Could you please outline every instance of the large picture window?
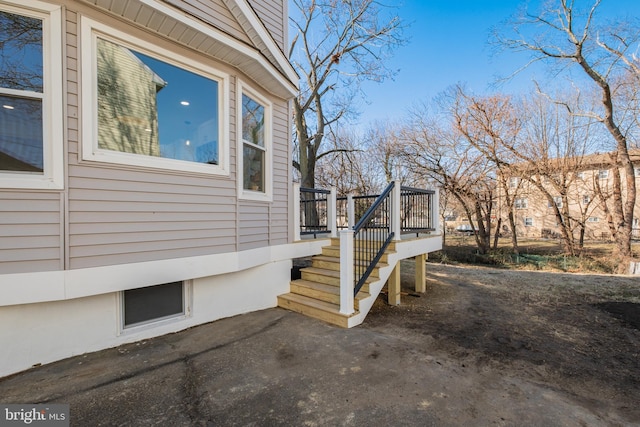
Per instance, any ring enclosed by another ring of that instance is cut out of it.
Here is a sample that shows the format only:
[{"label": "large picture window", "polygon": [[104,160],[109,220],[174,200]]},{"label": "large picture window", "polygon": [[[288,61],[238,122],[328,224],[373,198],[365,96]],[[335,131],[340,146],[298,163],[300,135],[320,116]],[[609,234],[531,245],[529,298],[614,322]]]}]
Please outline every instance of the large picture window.
[{"label": "large picture window", "polygon": [[0,4],[0,186],[24,188],[62,188],[62,107],[54,108],[53,102],[61,100],[61,75],[60,8],[33,1],[25,0],[21,5],[32,7],[28,10]]},{"label": "large picture window", "polygon": [[224,131],[225,77],[203,65],[170,53],[163,54],[162,49],[157,48],[152,52],[146,43],[129,38],[126,43],[110,38],[111,34],[119,35],[116,31],[107,36],[94,31],[99,24],[84,20],[83,34],[89,34],[92,64],[86,66],[96,72],[89,76],[95,92],[90,100],[95,109],[90,132],[84,146],[83,159],[207,173],[228,173],[228,160]]},{"label": "large picture window", "polygon": [[247,92],[240,83],[239,87],[241,95],[240,108],[241,113],[239,134],[240,132],[242,140],[242,156],[241,161],[242,179],[242,196],[246,198],[263,199],[270,197],[270,184],[271,180],[270,157],[271,128],[270,124],[271,116],[271,106],[266,100],[251,92]]}]

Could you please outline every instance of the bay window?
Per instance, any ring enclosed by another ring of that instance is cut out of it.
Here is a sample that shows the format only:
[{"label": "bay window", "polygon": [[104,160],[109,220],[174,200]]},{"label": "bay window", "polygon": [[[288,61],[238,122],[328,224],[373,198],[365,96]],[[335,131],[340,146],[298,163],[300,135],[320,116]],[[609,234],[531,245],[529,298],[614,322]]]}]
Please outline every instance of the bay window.
[{"label": "bay window", "polygon": [[226,75],[202,64],[110,29],[88,19],[82,19],[84,70],[96,70],[84,74],[85,87],[93,88],[85,91],[85,101],[93,110],[93,114],[86,114],[83,159],[97,161],[211,174],[228,174],[228,148],[225,122],[226,100]]},{"label": "bay window", "polygon": [[271,107],[269,102],[255,93],[249,91],[240,84],[240,105],[238,109],[241,113],[239,134],[242,140],[242,152],[239,162],[242,173],[241,184],[241,196],[245,198],[261,200],[269,199],[271,192],[271,163],[270,159],[271,135]]}]

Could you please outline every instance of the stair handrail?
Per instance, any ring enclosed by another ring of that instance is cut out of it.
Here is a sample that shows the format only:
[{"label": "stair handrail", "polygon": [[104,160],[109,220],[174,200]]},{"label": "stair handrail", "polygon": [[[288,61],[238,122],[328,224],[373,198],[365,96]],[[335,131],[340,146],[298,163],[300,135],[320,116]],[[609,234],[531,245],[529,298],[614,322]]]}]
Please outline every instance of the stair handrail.
[{"label": "stair handrail", "polygon": [[394,237],[395,233],[393,231],[391,219],[392,207],[391,194],[395,186],[395,182],[391,182],[381,194],[377,198],[354,227],[353,232],[353,247],[354,259],[353,263],[354,296],[358,293],[370,275]]}]

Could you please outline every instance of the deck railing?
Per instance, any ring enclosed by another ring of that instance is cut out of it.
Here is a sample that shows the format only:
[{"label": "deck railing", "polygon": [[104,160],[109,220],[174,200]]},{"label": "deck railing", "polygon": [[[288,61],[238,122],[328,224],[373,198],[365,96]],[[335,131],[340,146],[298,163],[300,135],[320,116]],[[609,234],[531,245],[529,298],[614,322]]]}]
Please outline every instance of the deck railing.
[{"label": "deck railing", "polygon": [[329,201],[331,190],[315,189],[300,187],[300,235],[316,235],[322,233],[327,233],[331,232],[329,221]]},{"label": "deck railing", "polygon": [[435,190],[429,190],[406,187],[401,187],[401,233],[405,234],[412,233],[416,234],[434,231],[435,230],[433,218],[434,216],[434,208]]},{"label": "deck railing", "polygon": [[297,241],[301,235],[316,235],[321,234],[335,236],[340,230],[340,312],[347,314],[354,313],[354,298],[372,273],[391,241],[401,239],[401,235],[411,233],[419,234],[432,232],[438,230],[438,191],[401,187],[393,182],[379,195],[371,195],[336,197],[335,189],[323,190],[301,188],[296,183],[294,187],[294,206],[299,205],[295,212],[295,223],[300,225],[294,229],[294,237]]},{"label": "deck railing", "polygon": [[394,232],[392,228],[392,192],[394,188],[394,181],[387,186],[387,187],[363,215],[353,229],[353,260],[354,282],[354,297],[358,293],[370,275],[392,240],[394,236]]}]

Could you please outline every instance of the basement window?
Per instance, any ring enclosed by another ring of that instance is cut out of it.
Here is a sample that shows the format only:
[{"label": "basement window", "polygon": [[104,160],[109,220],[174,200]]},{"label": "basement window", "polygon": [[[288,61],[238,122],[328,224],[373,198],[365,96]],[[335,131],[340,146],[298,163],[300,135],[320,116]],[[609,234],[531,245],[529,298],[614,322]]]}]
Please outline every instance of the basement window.
[{"label": "basement window", "polygon": [[125,329],[159,321],[183,316],[187,314],[188,308],[186,302],[186,287],[184,282],[180,281],[170,283],[136,289],[126,290],[122,293],[123,309],[123,327]]}]

